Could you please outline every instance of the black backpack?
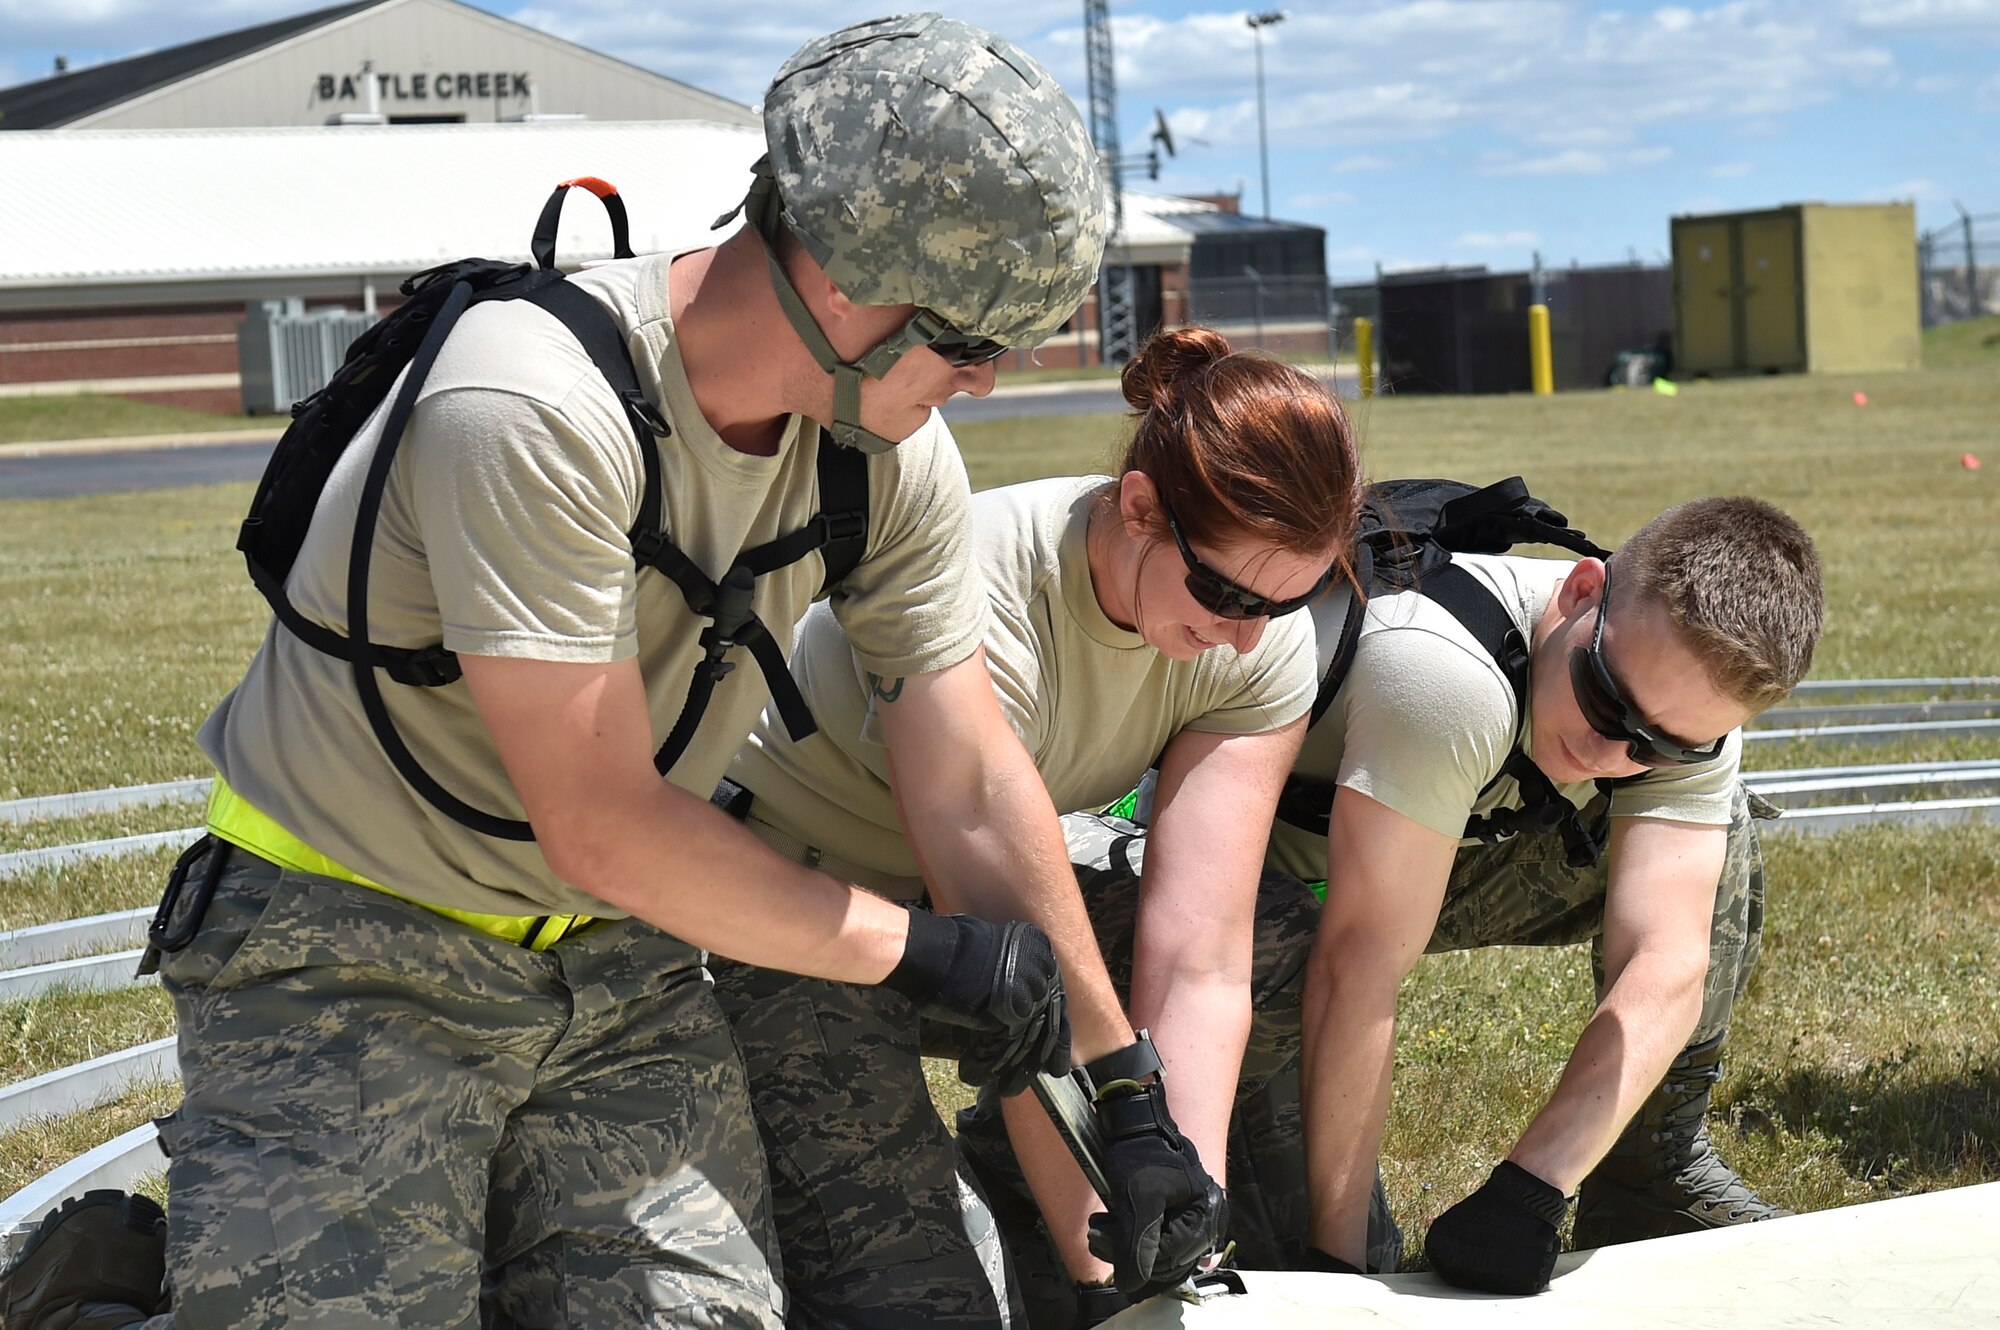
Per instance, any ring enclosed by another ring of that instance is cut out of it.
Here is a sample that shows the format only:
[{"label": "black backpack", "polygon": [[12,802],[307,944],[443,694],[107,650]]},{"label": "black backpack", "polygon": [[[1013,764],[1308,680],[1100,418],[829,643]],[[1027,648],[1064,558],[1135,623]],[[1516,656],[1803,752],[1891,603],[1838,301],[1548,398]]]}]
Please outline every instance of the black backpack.
[{"label": "black backpack", "polygon": [[[1483,487],[1442,479],[1395,479],[1372,485],[1363,503],[1356,553],[1355,579],[1364,593],[1351,600],[1331,662],[1320,681],[1309,723],[1320,722],[1352,666],[1369,596],[1416,589],[1451,613],[1496,661],[1514,689],[1518,728],[1527,715],[1529,649],[1510,613],[1483,583],[1452,561],[1454,553],[1501,554],[1523,544],[1554,545],[1584,556],[1608,557],[1610,553],[1569,524],[1565,515],[1531,494],[1519,475]],[[1563,836],[1568,862],[1576,868],[1594,864],[1602,851],[1604,826],[1585,827],[1578,811],[1521,750],[1518,729],[1507,760],[1494,782],[1512,776],[1521,790],[1523,805],[1470,818],[1463,834],[1491,845],[1521,832],[1555,832]],[[1319,836],[1327,834],[1334,783],[1294,773],[1279,797],[1278,816]]]},{"label": "black backpack", "polygon": [[[653,567],[676,582],[693,613],[711,621],[699,636],[706,655],[697,665],[682,712],[654,759],[663,776],[686,750],[716,683],[735,666],[723,657],[736,646],[747,648],[757,662],[794,740],[814,732],[812,717],[774,637],[750,607],[756,577],[820,551],[825,565],[823,596],[860,562],[867,536],[868,482],[865,457],[820,433],[816,457],[821,510],[799,530],[741,553],[719,583],[708,578],[669,538],[663,527],[658,439],[671,435],[669,425],[643,394],[623,334],[600,302],[566,280],[554,262],[557,223],[568,188],[581,185],[602,200],[611,219],[615,257],[632,258],[625,207],[612,185],[587,176],[558,184],[538,219],[530,245],[534,266],[472,257],[426,270],[401,283],[406,301],[355,340],[328,385],[293,406],[293,419],[276,446],[237,538],[252,579],[286,629],[318,651],[351,662],[356,688],[375,735],[398,772],[432,805],[466,826],[498,838],[533,840],[530,825],[473,808],[449,792],[419,764],[397,733],[384,703],[377,671],[406,686],[441,687],[460,679],[460,665],[441,642],[419,648],[390,647],[367,640],[368,576],[375,528],[391,465],[424,381],[455,322],[473,303],[524,298],[551,313],[575,336],[625,407],[645,471],[639,518],[628,535],[639,569]],[[407,364],[409,370],[392,405],[363,486],[352,544],[347,592],[348,636],[307,619],[289,600],[284,588],[331,470]]]}]

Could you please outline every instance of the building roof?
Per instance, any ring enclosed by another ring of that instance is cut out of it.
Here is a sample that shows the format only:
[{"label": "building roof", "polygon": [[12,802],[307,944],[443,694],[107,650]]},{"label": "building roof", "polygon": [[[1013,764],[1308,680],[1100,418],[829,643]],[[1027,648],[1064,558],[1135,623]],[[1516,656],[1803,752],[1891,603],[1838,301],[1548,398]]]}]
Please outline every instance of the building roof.
[{"label": "building roof", "polygon": [[[688,121],[628,123],[588,122],[156,131],[53,131],[0,135],[0,177],[45,185],[0,191],[0,289],[350,275],[397,277],[458,257],[526,258],[535,218],[557,182],[583,175],[603,177],[621,188],[630,214],[633,246],[643,253],[704,243],[710,222],[742,198],[764,139],[751,127]],[[581,195],[566,206],[557,251],[566,261],[610,257],[609,232],[601,209]]]},{"label": "building roof", "polygon": [[1181,214],[1175,218],[1177,224],[1194,233],[1231,236],[1292,235],[1310,232],[1324,234],[1323,229],[1306,224],[1246,215],[1214,209]]},{"label": "building roof", "polygon": [[[269,129],[40,131],[0,135],[0,179],[27,183],[0,192],[0,289],[17,307],[37,291],[71,291],[47,303],[69,304],[77,288],[363,276],[389,280],[465,255],[524,259],[537,213],[557,181],[593,174],[619,185],[630,213],[634,248],[643,253],[711,243],[714,218],[739,203],[764,143],[755,127],[692,121],[582,123],[290,127]],[[1114,254],[1149,263],[1187,261],[1191,224],[1217,211],[1208,203],[1127,192],[1124,234],[1114,240]],[[609,235],[600,208],[579,195],[566,207],[557,252],[567,262],[609,257]]]},{"label": "building roof", "polygon": [[0,130],[25,131],[56,128],[102,110],[261,51],[304,32],[327,25],[382,4],[385,0],[363,0],[320,10],[50,77],[0,90]]}]

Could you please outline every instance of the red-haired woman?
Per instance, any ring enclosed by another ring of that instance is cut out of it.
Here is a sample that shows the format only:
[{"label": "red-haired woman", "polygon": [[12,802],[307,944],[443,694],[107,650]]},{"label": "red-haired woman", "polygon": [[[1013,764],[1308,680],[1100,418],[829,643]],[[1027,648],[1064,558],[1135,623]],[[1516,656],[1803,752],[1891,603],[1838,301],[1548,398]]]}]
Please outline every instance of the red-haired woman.
[{"label": "red-haired woman", "polygon": [[[1080,1063],[1098,1064],[1149,1126],[1112,1149],[1115,1199],[1098,1245],[1125,1286],[1176,1284],[1227,1227],[1221,1168],[1232,1100],[1251,1022],[1250,981],[1261,863],[1278,793],[1298,749],[1317,682],[1311,616],[1299,612],[1347,569],[1361,483],[1351,428],[1337,400],[1309,375],[1273,360],[1235,353],[1217,332],[1194,328],[1155,335],[1123,372],[1137,429],[1115,474],[1029,481],[975,496],[973,538],[992,609],[983,651],[1003,708],[1034,758],[1058,812],[1099,808],[1128,791],[1157,758],[1160,774],[1142,883],[1084,902],[1101,938],[1057,936]],[[744,1054],[769,1162],[791,1325],[895,1327],[1008,1325],[1009,1292],[987,1213],[959,1178],[955,1147],[926,1094],[915,1013],[893,993],[718,962],[716,983]],[[925,828],[901,823],[894,772],[876,735],[876,715],[905,685],[869,672],[823,604],[802,623],[792,662],[821,734],[795,743],[769,710],[717,796],[773,846],[898,899],[928,898],[937,909],[982,913],[992,882],[925,875]],[[1087,1249],[1087,1217],[1101,1206],[1030,1096],[1004,1106],[1012,1139],[1066,1268],[1059,1299],[1114,1272]],[[1072,819],[1072,856],[1087,884],[1114,875],[1102,822]],[[990,876],[1010,874],[1010,845],[993,845]],[[1157,1068],[1172,1070],[1172,1115]]]}]

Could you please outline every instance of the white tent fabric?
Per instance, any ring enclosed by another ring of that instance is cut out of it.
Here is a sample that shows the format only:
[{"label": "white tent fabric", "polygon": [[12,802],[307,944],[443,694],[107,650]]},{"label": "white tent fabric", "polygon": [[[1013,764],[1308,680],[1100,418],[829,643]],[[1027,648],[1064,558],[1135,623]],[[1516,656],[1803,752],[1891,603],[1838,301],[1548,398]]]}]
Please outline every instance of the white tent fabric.
[{"label": "white tent fabric", "polygon": [[1105,1330],[1341,1330],[1344,1326],[1373,1330],[1746,1330],[1991,1330],[2000,1324],[2000,1182],[1807,1214],[1775,1221],[1565,1255],[1549,1290],[1533,1298],[1503,1298],[1455,1289],[1429,1274],[1372,1277],[1248,1272],[1245,1294],[1213,1297],[1197,1307],[1162,1296],[1111,1319]]}]

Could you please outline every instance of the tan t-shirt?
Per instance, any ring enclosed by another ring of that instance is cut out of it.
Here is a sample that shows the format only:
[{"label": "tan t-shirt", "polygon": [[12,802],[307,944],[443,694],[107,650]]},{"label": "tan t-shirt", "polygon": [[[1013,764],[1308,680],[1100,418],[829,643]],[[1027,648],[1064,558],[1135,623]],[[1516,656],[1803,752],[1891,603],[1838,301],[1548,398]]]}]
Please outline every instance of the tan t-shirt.
[{"label": "tan t-shirt", "polygon": [[[1106,617],[1092,589],[1084,543],[1089,510],[1106,477],[1045,479],[983,492],[973,499],[978,566],[992,610],[984,648],[1003,712],[1033,758],[1059,812],[1100,806],[1124,795],[1181,729],[1243,735],[1280,728],[1308,711],[1316,682],[1312,628],[1304,613],[1274,620],[1247,656],[1219,646],[1189,661],[1173,661]],[[753,816],[828,854],[883,874],[912,877],[919,871],[900,831],[865,674],[873,669],[831,616],[816,608],[802,624],[794,666],[822,732],[793,744],[770,708],[731,767],[730,776],[754,792]]]},{"label": "tan t-shirt", "polygon": [[[656,747],[679,715],[697,659],[701,626],[672,581],[654,570],[636,574],[627,533],[637,519],[644,471],[634,434],[620,405],[581,347],[552,316],[522,300],[474,306],[450,337],[428,380],[394,463],[373,546],[368,634],[382,644],[417,646],[440,640],[454,652],[589,664],[638,657],[646,683]],[[494,914],[618,913],[553,876],[535,846],[469,831],[422,799],[394,772],[363,715],[348,665],[306,646],[274,623],[242,682],[204,724],[199,741],[233,791],[325,856],[403,895],[435,905]],[[713,579],[744,549],[798,529],[817,510],[816,426],[794,417],[776,457],[749,456],[727,446],[698,411],[677,348],[667,292],[671,254],[602,265],[571,279],[607,306],[626,333],[642,387],[673,427],[658,443],[668,535]],[[870,526],[863,560],[832,597],[833,609],[867,667],[892,676],[935,670],[967,658],[983,637],[987,610],[970,571],[969,485],[951,436],[936,413],[913,437],[868,462]],[[384,680],[381,687],[398,731],[424,767],[464,802],[517,819],[523,810],[464,684],[419,689]],[[332,477],[288,586],[304,615],[344,633],[349,550],[361,485],[385,409],[349,448]],[[739,647],[671,781],[706,798],[769,697],[763,674]],[[817,592],[824,568],[816,554],[756,580],[755,610],[782,646]]]},{"label": "tan t-shirt", "polygon": [[[1494,780],[1517,741],[1530,756],[1528,728],[1503,670],[1451,613],[1417,592],[1378,596],[1368,606],[1352,667],[1322,719],[1308,734],[1294,772],[1361,792],[1434,831],[1459,838],[1469,817],[1523,803],[1514,779]],[[1727,824],[1740,761],[1740,731],[1713,762],[1655,771],[1614,789],[1612,816],[1661,818],[1702,824]],[[1574,562],[1510,556],[1459,555],[1453,560],[1497,595],[1527,638]],[[1275,823],[1266,863],[1309,882],[1327,877],[1327,840],[1281,820]],[[1322,662],[1330,662],[1349,600],[1337,594],[1313,609]],[[1594,781],[1556,786],[1579,809],[1597,794]]]}]

